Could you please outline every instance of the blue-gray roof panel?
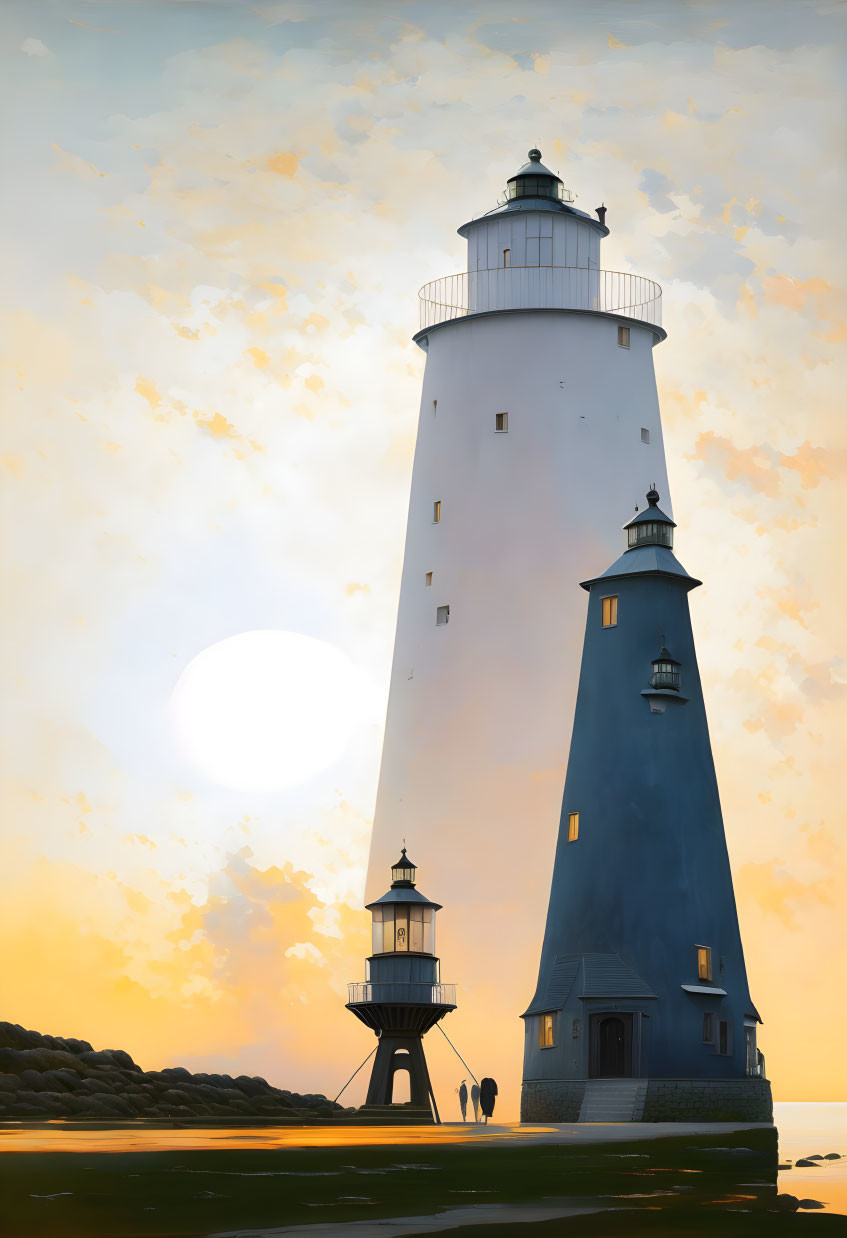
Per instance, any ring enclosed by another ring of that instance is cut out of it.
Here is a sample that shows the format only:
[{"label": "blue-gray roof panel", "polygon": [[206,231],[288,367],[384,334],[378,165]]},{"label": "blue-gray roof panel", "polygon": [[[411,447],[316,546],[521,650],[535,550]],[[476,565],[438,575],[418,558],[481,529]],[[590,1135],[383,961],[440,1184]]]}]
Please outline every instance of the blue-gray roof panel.
[{"label": "blue-gray roof panel", "polygon": [[668,547],[657,545],[645,545],[628,550],[618,559],[600,576],[581,582],[581,587],[588,589],[592,585],[604,580],[645,573],[659,573],[679,577],[689,581],[692,588],[702,583],[688,574]]}]

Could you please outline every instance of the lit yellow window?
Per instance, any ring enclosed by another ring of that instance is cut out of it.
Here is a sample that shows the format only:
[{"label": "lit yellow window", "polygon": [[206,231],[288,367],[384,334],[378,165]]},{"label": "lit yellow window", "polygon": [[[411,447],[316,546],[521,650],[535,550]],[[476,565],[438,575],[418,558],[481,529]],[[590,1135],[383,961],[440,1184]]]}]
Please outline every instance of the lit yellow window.
[{"label": "lit yellow window", "polygon": [[441,510],[441,501],[434,501],[433,510],[433,522],[436,523],[440,522]]},{"label": "lit yellow window", "polygon": [[554,1047],[554,1016],[551,1012],[540,1015],[539,1024],[539,1047],[543,1048]]},{"label": "lit yellow window", "polygon": [[604,627],[617,625],[618,596],[611,596],[602,598],[602,626]]},{"label": "lit yellow window", "polygon": [[712,981],[711,955],[711,949],[707,947],[697,946],[697,961],[698,979],[705,981]]},{"label": "lit yellow window", "polygon": [[578,840],[579,828],[579,812],[569,813],[568,836],[568,841],[571,842]]}]

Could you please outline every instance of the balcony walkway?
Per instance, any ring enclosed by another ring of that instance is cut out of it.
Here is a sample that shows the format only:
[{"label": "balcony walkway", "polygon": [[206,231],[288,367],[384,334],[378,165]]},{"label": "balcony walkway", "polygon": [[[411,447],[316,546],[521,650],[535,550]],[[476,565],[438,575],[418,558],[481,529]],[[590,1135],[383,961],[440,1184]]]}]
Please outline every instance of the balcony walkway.
[{"label": "balcony walkway", "polygon": [[452,320],[474,314],[517,309],[562,309],[614,314],[638,320],[660,328],[662,319],[662,291],[658,283],[641,276],[593,268],[573,267],[533,266],[492,268],[449,275],[426,284],[419,290],[421,330]]},{"label": "balcony walkway", "polygon": [[456,985],[425,982],[395,982],[356,982],[348,984],[348,1004],[413,1004],[447,1006],[456,1006]]}]

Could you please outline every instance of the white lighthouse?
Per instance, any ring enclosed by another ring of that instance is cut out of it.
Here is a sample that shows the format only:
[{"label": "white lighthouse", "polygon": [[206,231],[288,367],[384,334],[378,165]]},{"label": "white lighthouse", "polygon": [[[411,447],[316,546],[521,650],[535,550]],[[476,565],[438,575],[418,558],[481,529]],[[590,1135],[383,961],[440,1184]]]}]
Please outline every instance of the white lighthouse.
[{"label": "white lighthouse", "polygon": [[455,910],[461,974],[476,977],[488,1021],[503,1019],[511,1059],[515,1009],[520,1006],[545,908],[537,890],[553,849],[577,683],[584,618],[571,585],[617,551],[616,520],[620,512],[633,511],[651,482],[668,493],[652,348],[663,339],[660,287],[645,277],[602,270],[605,207],[590,215],[572,206],[572,196],[533,148],[497,207],[457,229],[467,242],[466,271],[428,283],[420,292],[421,328],[414,339],[426,354],[386,729],[371,851],[368,894],[373,897],[399,838],[408,837]]}]

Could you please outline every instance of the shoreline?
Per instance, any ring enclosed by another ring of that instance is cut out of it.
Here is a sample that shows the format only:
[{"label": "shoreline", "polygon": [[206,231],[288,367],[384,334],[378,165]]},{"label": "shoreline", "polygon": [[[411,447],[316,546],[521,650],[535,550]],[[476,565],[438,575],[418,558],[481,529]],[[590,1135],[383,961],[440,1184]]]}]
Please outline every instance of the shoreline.
[{"label": "shoreline", "polygon": [[446,1123],[420,1126],[332,1122],[297,1124],[268,1122],[173,1122],[140,1119],[123,1122],[80,1121],[4,1122],[0,1125],[0,1153],[46,1153],[155,1151],[220,1149],[229,1139],[243,1139],[256,1149],[310,1149],[347,1147],[412,1146],[437,1148],[451,1145],[512,1147],[535,1146],[593,1147],[609,1143],[645,1142],[684,1136],[693,1138],[735,1134],[748,1130],[757,1132],[776,1131],[775,1124],[743,1122],[713,1123],[506,1123],[502,1124]]}]

